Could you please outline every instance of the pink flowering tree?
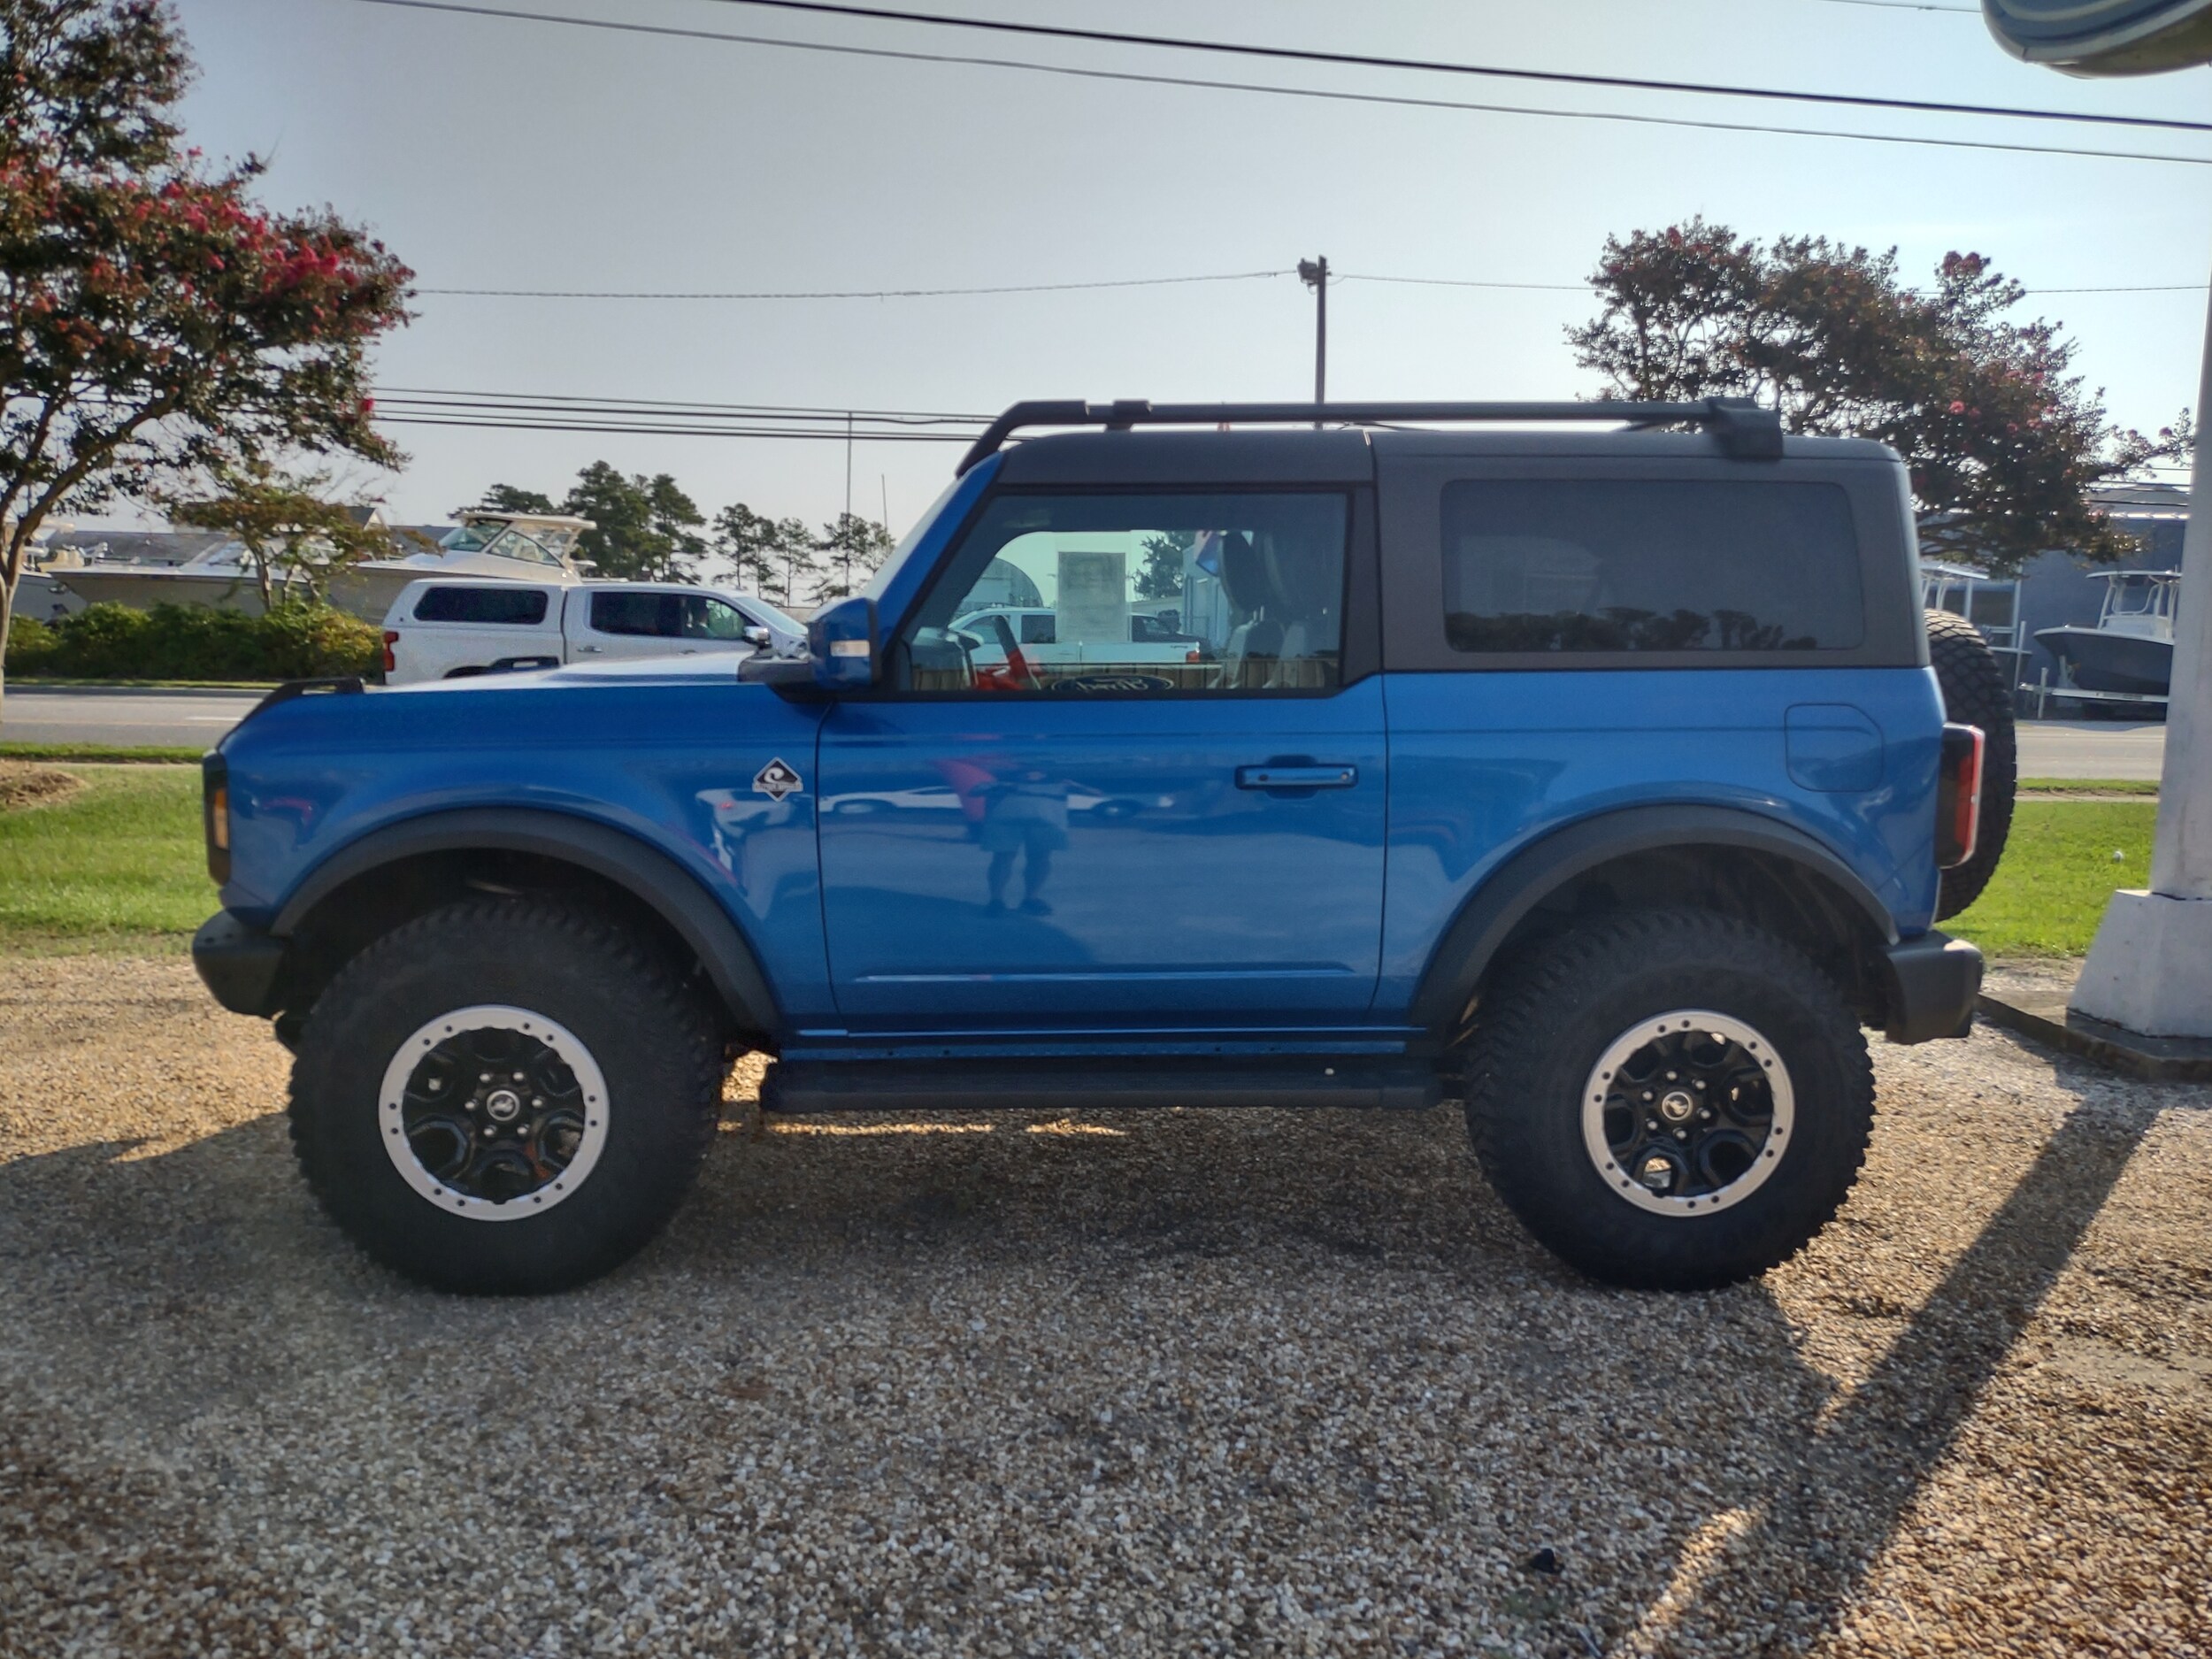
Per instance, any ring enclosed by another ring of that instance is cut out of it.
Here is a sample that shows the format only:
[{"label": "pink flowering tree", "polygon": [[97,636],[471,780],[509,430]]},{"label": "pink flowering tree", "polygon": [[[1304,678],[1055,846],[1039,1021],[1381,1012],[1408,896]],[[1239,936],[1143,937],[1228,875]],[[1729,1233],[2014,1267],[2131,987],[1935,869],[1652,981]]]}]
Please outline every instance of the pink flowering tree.
[{"label": "pink flowering tree", "polygon": [[1871,437],[1893,446],[1907,461],[1927,549],[2003,573],[2046,549],[2069,549],[2092,560],[2113,560],[2134,548],[2093,506],[2091,487],[2138,476],[2151,461],[2185,454],[2191,432],[2187,414],[2152,438],[2109,424],[2100,396],[2070,371],[2075,348],[2053,322],[2012,319],[2024,290],[1976,253],[1947,255],[1929,288],[1915,289],[1900,280],[1894,250],[1878,255],[1818,238],[1778,238],[1764,244],[1695,218],[1682,226],[1609,239],[1591,282],[1601,303],[1597,319],[1567,332],[1579,365],[1603,376],[1604,396],[1669,400],[1746,395],[1778,406],[1791,432]]},{"label": "pink flowering tree", "polygon": [[52,513],[152,496],[165,479],[223,474],[287,452],[344,453],[385,466],[403,458],[372,426],[368,350],[380,336],[403,322],[409,271],[379,244],[329,211],[273,214],[253,199],[257,161],[217,169],[184,147],[171,116],[192,69],[172,11],[159,0],[0,0],[0,660],[30,539]]}]

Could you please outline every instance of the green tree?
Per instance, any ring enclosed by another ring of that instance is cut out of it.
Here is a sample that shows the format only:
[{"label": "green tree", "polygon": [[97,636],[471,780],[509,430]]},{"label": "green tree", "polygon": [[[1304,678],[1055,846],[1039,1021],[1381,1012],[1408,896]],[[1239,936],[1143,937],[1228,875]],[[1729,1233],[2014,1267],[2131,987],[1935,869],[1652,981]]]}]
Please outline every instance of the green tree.
[{"label": "green tree", "polygon": [[626,476],[603,460],[583,468],[562,506],[563,511],[594,520],[596,527],[580,536],[578,551],[604,577],[636,580],[687,581],[695,580],[697,564],[707,553],[707,541],[699,532],[706,523],[697,507],[668,474]]},{"label": "green tree", "polygon": [[1150,599],[1181,599],[1185,587],[1186,556],[1195,543],[1195,532],[1171,531],[1147,535],[1141,544],[1144,563],[1134,581],[1137,597]]},{"label": "green tree", "polygon": [[368,349],[405,319],[406,267],[334,211],[273,214],[253,199],[257,159],[217,169],[181,145],[173,113],[192,74],[188,55],[170,9],[151,0],[0,0],[0,657],[31,539],[57,509],[94,510],[120,496],[147,497],[160,479],[215,471],[273,454],[347,452],[387,466],[403,457],[372,426]]},{"label": "green tree", "polygon": [[884,525],[848,511],[824,526],[813,547],[821,558],[822,580],[817,596],[822,599],[844,598],[857,591],[883,563],[896,543]]},{"label": "green tree", "polygon": [[794,516],[777,521],[774,530],[775,545],[782,562],[783,578],[781,602],[786,608],[793,607],[802,581],[811,582],[820,572],[817,545],[812,533],[803,520]]},{"label": "green tree", "polygon": [[738,583],[765,594],[774,587],[784,569],[776,522],[754,511],[745,503],[737,503],[720,510],[711,523],[711,545],[716,557],[730,563]]},{"label": "green tree", "polygon": [[365,499],[334,500],[334,478],[327,470],[292,473],[260,458],[251,457],[217,469],[212,494],[173,503],[169,515],[175,524],[227,534],[244,545],[257,574],[265,611],[278,604],[277,583],[299,587],[311,603],[322,603],[331,573],[365,559],[391,556],[393,534],[370,519],[376,503]]},{"label": "green tree", "polygon": [[538,491],[518,488],[497,482],[485,490],[480,506],[500,512],[555,514],[561,511],[549,495]]},{"label": "green tree", "polygon": [[2090,487],[2137,475],[2147,462],[2186,450],[2188,414],[2152,439],[2110,425],[2099,396],[2069,371],[2076,348],[2052,322],[2009,319],[2024,291],[1978,253],[1947,254],[1929,290],[1914,290],[1900,279],[1894,250],[1879,255],[1820,238],[1778,238],[1765,244],[1696,218],[1681,226],[1609,239],[1591,282],[1602,304],[1597,319],[1567,332],[1580,365],[1603,376],[1603,396],[1669,401],[1746,395],[1778,405],[1790,432],[1873,437],[1898,449],[1909,466],[1924,544],[1943,556],[2009,572],[2040,550],[2065,547],[2097,561],[2118,557],[2134,548],[2091,503]]}]

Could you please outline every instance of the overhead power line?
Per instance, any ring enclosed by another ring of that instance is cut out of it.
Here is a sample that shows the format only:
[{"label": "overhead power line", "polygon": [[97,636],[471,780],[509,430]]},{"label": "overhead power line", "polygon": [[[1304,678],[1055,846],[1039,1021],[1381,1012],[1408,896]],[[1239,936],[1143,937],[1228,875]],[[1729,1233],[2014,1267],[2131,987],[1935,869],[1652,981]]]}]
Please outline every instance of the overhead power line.
[{"label": "overhead power line", "polygon": [[454,400],[482,403],[514,403],[565,407],[614,407],[625,412],[695,413],[711,416],[741,415],[843,422],[849,419],[897,420],[915,423],[987,424],[995,415],[826,406],[796,406],[631,398],[588,395],[486,392],[451,388],[379,386],[373,388],[380,399]]},{"label": "overhead power line", "polygon": [[1982,14],[1978,6],[1928,4],[1925,0],[1824,0],[1828,4],[1849,4],[1873,9],[1928,12],[1978,17]]},{"label": "overhead power line", "polygon": [[717,426],[702,423],[671,425],[549,419],[539,419],[378,412],[379,424],[518,431],[582,433],[607,434],[823,441],[844,443],[851,441],[972,443],[975,433],[860,430],[849,436],[841,429],[758,426]]},{"label": "overhead power line", "polygon": [[993,296],[1235,281],[1285,275],[1286,270],[1274,269],[1225,273],[1036,284],[865,290],[716,292],[712,291],[604,291],[458,288],[425,288],[414,291],[425,295],[459,296],[700,301],[803,301]]},{"label": "overhead power line", "polygon": [[792,440],[970,442],[991,416],[915,411],[833,410],[820,407],[700,403],[557,394],[489,393],[442,388],[378,388],[375,419],[384,424],[535,432],[573,432],[607,434]]},{"label": "overhead power line", "polygon": [[1016,35],[1343,66],[1418,72],[1607,89],[1628,89],[1908,111],[2116,126],[2212,134],[2212,123],[2136,116],[1820,92],[1557,71],[1182,37],[943,14],[829,0],[715,0],[716,4],[801,13],[905,23]]},{"label": "overhead power line", "polygon": [[[1127,288],[1295,275],[1290,267],[1216,276],[1133,279],[1108,282],[1047,283],[992,287],[803,292],[785,291],[721,292],[662,290],[588,290],[457,288],[429,288],[412,290],[422,296],[577,300],[657,301],[746,301],[870,299],[1053,293],[1102,288]],[[1506,291],[1590,293],[1588,282],[1545,282],[1432,277],[1365,273],[1332,273],[1330,283],[1361,282]],[[2193,283],[2026,288],[2024,296],[2204,292],[2208,284]],[[841,420],[846,411],[824,411]]]},{"label": "overhead power line", "polygon": [[1285,96],[1346,104],[1504,115],[1947,149],[2212,166],[2212,157],[2092,149],[1982,139],[1929,137],[1615,111],[1579,111],[1092,68],[1010,58],[816,42],[491,7],[448,0],[359,0],[359,4],[602,31],[904,62],[994,68],[1118,83]]}]

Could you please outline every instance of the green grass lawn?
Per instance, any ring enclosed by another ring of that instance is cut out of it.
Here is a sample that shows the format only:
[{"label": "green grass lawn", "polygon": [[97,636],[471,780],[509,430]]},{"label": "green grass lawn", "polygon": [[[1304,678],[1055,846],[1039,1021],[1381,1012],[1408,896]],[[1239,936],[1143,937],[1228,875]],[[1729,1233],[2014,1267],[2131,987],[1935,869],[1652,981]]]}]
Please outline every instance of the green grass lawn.
[{"label": "green grass lawn", "polygon": [[[0,949],[22,951],[175,949],[215,907],[215,889],[204,872],[196,766],[141,764],[72,764],[88,787],[67,801],[0,814]],[[2018,803],[2006,856],[1980,902],[1945,926],[1993,956],[2062,956],[2085,955],[2113,889],[2146,887],[2156,802],[2060,799],[2024,799]]]},{"label": "green grass lawn", "polygon": [[2116,887],[2147,887],[2157,803],[2154,800],[2104,801],[2055,798],[2018,801],[2006,853],[1990,885],[1976,904],[1942,926],[1947,931],[1977,943],[1990,956],[2074,956],[2086,954],[2110,895]]},{"label": "green grass lawn", "polygon": [[94,950],[136,952],[182,949],[191,933],[216,907],[216,888],[206,874],[200,820],[200,778],[197,767],[134,764],[69,766],[88,786],[65,801],[0,813],[0,949],[33,953]]},{"label": "green grass lawn", "polygon": [[191,763],[196,764],[204,750],[188,747],[14,742],[0,742],[0,759],[17,759],[37,762],[146,762]]}]

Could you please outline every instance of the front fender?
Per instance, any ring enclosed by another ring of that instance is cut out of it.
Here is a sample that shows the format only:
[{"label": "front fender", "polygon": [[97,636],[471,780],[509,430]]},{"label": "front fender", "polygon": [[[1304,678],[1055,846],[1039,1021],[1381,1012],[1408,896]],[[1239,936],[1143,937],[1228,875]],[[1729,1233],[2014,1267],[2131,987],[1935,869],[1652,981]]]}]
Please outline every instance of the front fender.
[{"label": "front fender", "polygon": [[326,897],[363,875],[409,858],[435,852],[491,850],[534,855],[571,864],[611,881],[653,910],[695,953],[716,991],[745,1031],[771,1034],[781,1029],[778,1005],[750,943],[704,885],[668,855],[627,832],[556,810],[520,808],[469,808],[432,813],[380,827],[338,849],[314,867],[285,899],[268,931],[275,939],[287,940]]}]

